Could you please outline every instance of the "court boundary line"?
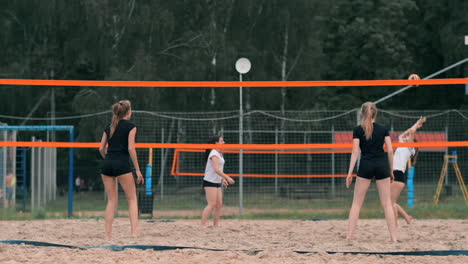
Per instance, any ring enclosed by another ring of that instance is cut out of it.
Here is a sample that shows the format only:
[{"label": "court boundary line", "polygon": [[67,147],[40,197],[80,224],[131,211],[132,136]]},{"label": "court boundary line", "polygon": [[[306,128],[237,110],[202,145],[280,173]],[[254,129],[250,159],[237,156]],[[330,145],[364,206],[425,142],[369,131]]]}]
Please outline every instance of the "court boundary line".
[{"label": "court boundary line", "polygon": [[[99,248],[108,249],[114,251],[122,251],[126,249],[133,249],[161,251],[185,249],[192,249],[210,251],[215,251],[224,252],[228,251],[233,252],[244,252],[248,254],[257,254],[268,250],[232,250],[207,248],[180,246],[171,246],[149,245],[109,245],[87,246],[79,246],[58,244],[38,241],[18,240],[4,240],[0,242],[1,243],[15,245],[25,245],[49,247],[58,247],[74,249],[82,249],[82,250]],[[291,250],[292,252],[300,254],[316,254],[320,253],[335,254],[369,255],[392,255],[415,256],[468,256],[468,250],[442,250],[420,251],[404,251],[382,252],[377,252],[373,251],[369,252],[355,251],[305,251]]]}]

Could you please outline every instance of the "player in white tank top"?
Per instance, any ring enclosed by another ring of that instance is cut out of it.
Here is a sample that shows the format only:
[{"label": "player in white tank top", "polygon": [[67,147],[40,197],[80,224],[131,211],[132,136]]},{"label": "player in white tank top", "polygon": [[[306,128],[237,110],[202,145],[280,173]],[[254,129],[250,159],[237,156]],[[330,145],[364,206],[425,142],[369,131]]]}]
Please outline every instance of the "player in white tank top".
[{"label": "player in white tank top", "polygon": [[223,179],[223,177],[216,172],[214,164],[213,157],[217,157],[218,159],[218,166],[220,171],[223,171],[225,161],[221,152],[215,149],[212,149],[209,154],[205,170],[205,172],[203,180],[213,183],[221,184]]},{"label": "player in white tank top", "polygon": [[[407,166],[408,160],[412,157],[416,156],[418,151],[414,148],[410,147],[400,147],[396,149],[394,156],[394,161],[393,165],[395,178],[391,185],[391,198],[393,203],[396,223],[397,223],[399,213],[403,217],[408,224],[410,224],[413,218],[405,212],[405,211],[397,202],[402,190],[403,190],[406,185],[406,179],[404,175]],[[417,129],[421,128],[426,119],[425,117],[421,117],[413,126],[404,132],[399,136],[399,142],[415,142]]]},{"label": "player in white tank top", "polygon": [[223,193],[220,186],[227,186],[235,183],[232,178],[223,172],[225,161],[222,153],[219,149],[215,149],[216,145],[225,143],[223,137],[215,136],[209,139],[209,144],[214,144],[213,149],[207,151],[205,173],[203,180],[203,186],[206,195],[207,205],[203,211],[201,225],[205,228],[209,217],[214,210],[213,225],[218,226],[221,214]]},{"label": "player in white tank top", "polygon": [[393,167],[394,171],[400,171],[404,173],[406,170],[407,165],[408,161],[411,157],[415,156],[416,152],[415,148],[411,147],[401,147],[397,148],[394,154],[394,160]]}]

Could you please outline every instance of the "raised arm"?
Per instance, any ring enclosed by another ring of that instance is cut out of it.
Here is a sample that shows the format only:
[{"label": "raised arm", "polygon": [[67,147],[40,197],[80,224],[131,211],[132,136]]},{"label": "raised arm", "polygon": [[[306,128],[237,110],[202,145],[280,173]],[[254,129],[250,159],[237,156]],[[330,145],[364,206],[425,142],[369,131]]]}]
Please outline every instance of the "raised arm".
[{"label": "raised arm", "polygon": [[426,117],[421,117],[414,125],[401,134],[399,136],[399,142],[404,142],[406,137],[407,138],[412,136],[416,133],[417,129],[421,128],[423,124],[426,120]]},{"label": "raised arm", "polygon": [[354,171],[355,165],[357,161],[359,154],[360,151],[359,147],[360,141],[358,138],[354,138],[353,140],[353,144],[351,158],[349,166],[348,174],[346,180],[346,186],[348,189],[352,182],[352,172]]}]

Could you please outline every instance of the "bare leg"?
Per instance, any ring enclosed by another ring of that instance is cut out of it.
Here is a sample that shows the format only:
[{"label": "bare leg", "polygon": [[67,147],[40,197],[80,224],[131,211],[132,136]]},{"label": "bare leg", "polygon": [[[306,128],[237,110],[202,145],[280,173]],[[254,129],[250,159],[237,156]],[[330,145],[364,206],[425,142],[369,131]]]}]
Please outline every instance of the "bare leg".
[{"label": "bare leg", "polygon": [[356,177],[356,181],[354,190],[354,194],[352,206],[350,210],[349,218],[348,229],[347,239],[349,240],[353,239],[354,232],[356,227],[358,218],[359,218],[360,210],[362,207],[363,203],[365,199],[366,193],[370,185],[371,181],[367,179],[359,177]]},{"label": "bare leg", "polygon": [[205,191],[206,199],[207,201],[207,205],[203,211],[202,216],[201,226],[206,226],[208,219],[216,205],[217,191],[218,188],[214,187],[204,187]]},{"label": "bare leg", "polygon": [[117,191],[115,181],[115,177],[105,176],[107,175],[101,175],[105,188],[107,195],[107,203],[105,213],[105,238],[111,239],[112,235],[112,225],[114,217],[115,209],[117,205]]},{"label": "bare leg", "polygon": [[387,179],[377,180],[376,182],[379,193],[379,196],[383,210],[384,210],[385,216],[390,234],[391,239],[393,242],[397,242],[395,216],[393,208],[393,204],[391,199],[391,195],[390,178],[385,178]]},{"label": "bare leg", "polygon": [[398,199],[401,193],[405,186],[405,184],[401,182],[395,181],[391,184],[391,198],[393,203],[395,216],[396,220],[396,224],[397,224],[398,214],[400,214],[405,220],[409,225],[411,223],[412,217],[406,213],[402,207],[397,204]]},{"label": "bare leg", "polygon": [[128,173],[123,175],[118,176],[118,179],[126,195],[129,207],[129,215],[131,226],[131,234],[135,237],[139,236],[138,221],[138,208],[136,190],[134,179],[132,173]]},{"label": "bare leg", "polygon": [[396,204],[395,205],[395,206],[398,212],[405,220],[407,224],[411,224],[411,223],[413,219],[413,217],[407,213],[406,212],[400,205]]},{"label": "bare leg", "polygon": [[214,211],[214,217],[213,224],[214,226],[218,226],[221,214],[223,203],[223,196],[222,189],[220,188],[215,188],[217,189],[216,204]]},{"label": "bare leg", "polygon": [[391,184],[391,196],[392,204],[394,208],[395,225],[398,226],[398,217],[397,202],[402,190],[404,189],[405,185],[404,183],[396,181],[393,181]]}]

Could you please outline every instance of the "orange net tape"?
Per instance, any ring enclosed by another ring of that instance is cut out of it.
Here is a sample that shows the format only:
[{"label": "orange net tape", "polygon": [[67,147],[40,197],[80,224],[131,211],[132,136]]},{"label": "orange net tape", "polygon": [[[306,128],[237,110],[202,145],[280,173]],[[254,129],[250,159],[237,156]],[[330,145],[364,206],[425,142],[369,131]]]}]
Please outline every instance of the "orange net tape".
[{"label": "orange net tape", "polygon": [[468,83],[468,78],[448,78],[446,79],[432,79],[410,80],[405,79],[399,80],[354,80],[332,81],[246,81],[242,82],[232,81],[218,81],[214,82],[206,81],[95,81],[73,80],[49,80],[27,79],[0,79],[0,85],[26,85],[49,86],[96,86],[123,87],[237,87],[241,86],[246,87],[282,87],[286,86],[291,87],[333,86],[390,86],[413,85],[434,85],[457,84],[464,84]]},{"label": "orange net tape", "polygon": [[[261,150],[280,150],[319,149],[352,149],[352,143],[324,143],[322,144],[228,144],[216,145],[216,149],[230,149],[234,150],[238,149]],[[100,143],[96,142],[41,142],[19,141],[0,141],[0,147],[45,147],[68,148],[98,148]],[[136,148],[154,148],[159,149],[163,148],[182,149],[212,149],[214,144],[200,144],[178,143],[136,143]],[[445,141],[441,142],[427,142],[405,143],[392,143],[393,147],[417,147],[421,148],[428,147],[468,147],[468,141]]]}]

